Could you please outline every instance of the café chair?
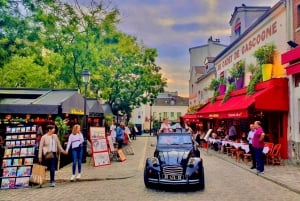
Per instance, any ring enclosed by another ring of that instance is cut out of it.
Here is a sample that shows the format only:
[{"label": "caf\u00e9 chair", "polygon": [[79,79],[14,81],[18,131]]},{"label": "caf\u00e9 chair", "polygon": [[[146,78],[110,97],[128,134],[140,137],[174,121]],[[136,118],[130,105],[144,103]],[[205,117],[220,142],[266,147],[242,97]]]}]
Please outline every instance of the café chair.
[{"label": "caf\u00e9 chair", "polygon": [[248,162],[252,160],[251,153],[250,152],[248,153],[244,153],[243,155],[245,164],[248,165]]},{"label": "caf\u00e9 chair", "polygon": [[274,165],[278,164],[281,165],[281,154],[280,156],[281,148],[281,144],[278,144],[274,145],[274,146],[271,153],[269,153],[267,158],[267,162],[271,162]]},{"label": "caf\u00e9 chair", "polygon": [[268,152],[266,153],[265,154],[266,163],[269,164],[269,162],[268,158],[270,157],[270,153],[271,154],[274,147],[274,143],[266,142],[265,143],[265,147],[268,147]]}]

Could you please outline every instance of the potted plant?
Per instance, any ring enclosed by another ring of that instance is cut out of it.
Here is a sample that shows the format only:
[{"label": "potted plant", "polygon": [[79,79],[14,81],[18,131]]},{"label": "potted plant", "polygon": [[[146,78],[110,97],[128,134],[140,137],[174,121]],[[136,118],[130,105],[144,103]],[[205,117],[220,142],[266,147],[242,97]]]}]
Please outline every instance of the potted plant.
[{"label": "potted plant", "polygon": [[214,78],[213,78],[210,83],[209,88],[209,89],[214,91],[218,90],[220,83],[218,79]]},{"label": "potted plant", "polygon": [[264,45],[256,50],[255,49],[254,56],[255,56],[257,61],[261,67],[262,69],[262,75],[263,81],[265,81],[271,79],[272,75],[273,62],[273,58],[275,53],[276,47],[273,43],[269,43],[269,44]]},{"label": "potted plant", "polygon": [[221,95],[225,94],[226,90],[226,79],[224,77],[220,77],[219,80],[219,95]]},{"label": "potted plant", "polygon": [[236,89],[238,89],[243,88],[244,82],[245,63],[245,61],[243,60],[238,62],[231,68],[230,72],[231,76],[235,79]]}]

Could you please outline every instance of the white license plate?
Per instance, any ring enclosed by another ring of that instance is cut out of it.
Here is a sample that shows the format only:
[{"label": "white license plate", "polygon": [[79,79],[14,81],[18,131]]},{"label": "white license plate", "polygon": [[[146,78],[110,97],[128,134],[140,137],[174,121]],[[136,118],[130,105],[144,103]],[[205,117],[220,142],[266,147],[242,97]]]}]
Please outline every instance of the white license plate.
[{"label": "white license plate", "polygon": [[173,180],[181,180],[182,178],[182,176],[174,175],[172,175],[164,174],[164,179]]}]

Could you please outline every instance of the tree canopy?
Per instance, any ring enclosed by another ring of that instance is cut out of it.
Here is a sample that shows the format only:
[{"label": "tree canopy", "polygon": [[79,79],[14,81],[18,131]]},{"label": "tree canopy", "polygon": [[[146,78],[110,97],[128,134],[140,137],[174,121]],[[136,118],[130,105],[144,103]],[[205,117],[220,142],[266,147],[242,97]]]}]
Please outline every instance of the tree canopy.
[{"label": "tree canopy", "polygon": [[[118,111],[128,114],[135,108],[143,104],[151,102],[166,86],[166,80],[161,73],[161,67],[156,65],[157,49],[147,47],[135,37],[124,33],[116,28],[120,20],[120,12],[118,8],[114,7],[107,1],[97,1],[91,0],[83,6],[76,0],[69,2],[54,0],[26,0],[20,1],[0,0],[0,73],[3,75],[0,80],[0,87],[24,87],[47,88],[77,88],[81,91],[84,87],[81,78],[81,74],[84,69],[88,69],[92,73],[91,86],[97,85],[101,92],[100,96],[111,105],[114,113]],[[91,89],[88,93],[90,97],[96,96]]]}]

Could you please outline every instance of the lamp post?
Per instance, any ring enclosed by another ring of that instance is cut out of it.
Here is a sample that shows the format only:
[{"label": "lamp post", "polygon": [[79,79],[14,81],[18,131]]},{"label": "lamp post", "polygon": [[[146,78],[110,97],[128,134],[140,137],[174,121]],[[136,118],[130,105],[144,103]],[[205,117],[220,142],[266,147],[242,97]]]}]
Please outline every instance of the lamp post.
[{"label": "lamp post", "polygon": [[115,101],[117,106],[117,123],[119,123],[119,112],[120,102],[121,102],[119,97],[117,97]]},{"label": "lamp post", "polygon": [[150,104],[150,137],[152,133],[152,127],[151,129],[152,125],[151,126],[152,119],[152,101]]},{"label": "lamp post", "polygon": [[83,82],[85,86],[84,91],[84,113],[83,130],[83,135],[84,139],[83,146],[83,155],[82,162],[84,163],[86,162],[87,150],[87,142],[88,126],[87,109],[87,87],[89,83],[91,75],[91,73],[86,69],[84,70],[83,71],[81,75],[82,77],[82,82]]}]

